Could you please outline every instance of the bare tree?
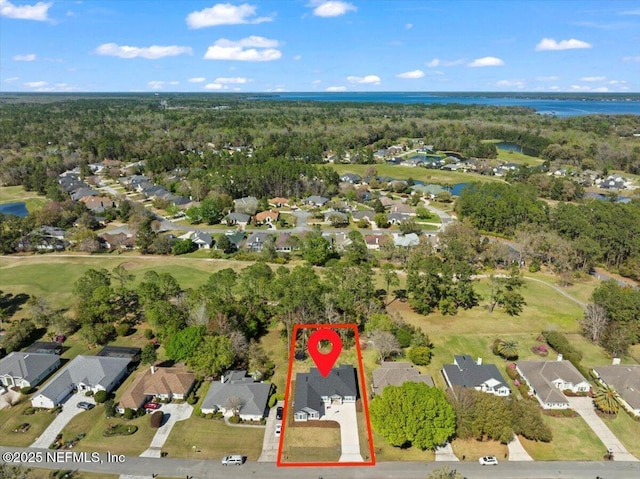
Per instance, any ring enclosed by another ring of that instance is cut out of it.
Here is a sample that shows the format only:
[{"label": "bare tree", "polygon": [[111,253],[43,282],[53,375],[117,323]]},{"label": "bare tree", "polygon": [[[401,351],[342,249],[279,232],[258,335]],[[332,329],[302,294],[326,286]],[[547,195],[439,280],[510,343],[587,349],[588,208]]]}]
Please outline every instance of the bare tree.
[{"label": "bare tree", "polygon": [[209,321],[209,314],[207,309],[206,302],[203,300],[193,307],[189,309],[189,317],[188,321],[189,325],[196,326],[203,325],[207,325]]},{"label": "bare tree", "polygon": [[584,312],[584,316],[580,323],[584,335],[589,338],[593,342],[597,344],[609,321],[605,308],[598,304],[590,303],[587,306]]},{"label": "bare tree", "polygon": [[375,331],[372,336],[372,339],[374,346],[379,352],[379,358],[381,362],[387,359],[394,354],[398,354],[401,350],[400,344],[396,337],[391,333],[387,331]]},{"label": "bare tree", "polygon": [[249,354],[249,345],[245,336],[242,332],[238,331],[234,331],[229,334],[229,338],[231,342],[231,348],[234,354],[239,361],[244,361],[248,358]]},{"label": "bare tree", "polygon": [[234,415],[238,415],[244,404],[242,400],[242,399],[237,396],[232,396],[227,399],[225,406],[228,410],[231,409]]}]

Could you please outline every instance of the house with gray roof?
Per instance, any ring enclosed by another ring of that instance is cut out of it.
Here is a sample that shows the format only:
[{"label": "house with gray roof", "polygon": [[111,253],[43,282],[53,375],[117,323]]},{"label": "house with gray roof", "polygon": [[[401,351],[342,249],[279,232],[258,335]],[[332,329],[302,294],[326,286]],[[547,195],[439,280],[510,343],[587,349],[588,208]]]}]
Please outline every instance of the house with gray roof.
[{"label": "house with gray roof", "polygon": [[200,249],[210,249],[213,243],[212,237],[209,233],[201,231],[196,231],[191,237],[191,241]]},{"label": "house with gray roof", "polygon": [[420,243],[420,238],[416,233],[402,234],[393,233],[393,242],[395,246],[404,247],[408,248],[418,246]]},{"label": "house with gray roof", "polygon": [[98,196],[98,192],[95,190],[91,188],[87,187],[82,187],[77,189],[71,193],[71,199],[74,201],[78,201],[83,198],[91,196]]},{"label": "house with gray roof", "polygon": [[640,365],[636,364],[613,364],[615,365],[601,366],[594,367],[593,370],[598,382],[605,386],[613,387],[617,393],[619,402],[625,409],[636,417],[640,417]]},{"label": "house with gray roof", "polygon": [[71,361],[50,380],[31,400],[33,407],[46,408],[53,408],[60,404],[76,389],[80,391],[91,391],[96,392],[102,389],[108,393],[115,389],[129,373],[128,366],[131,361],[127,358],[119,358],[79,355]]},{"label": "house with gray roof", "polygon": [[351,215],[354,220],[354,221],[358,220],[366,220],[370,222],[374,220],[373,219],[376,213],[372,210],[360,210],[358,211],[353,211],[352,210]]},{"label": "house with gray roof", "polygon": [[322,207],[323,206],[330,201],[330,199],[322,196],[313,195],[315,196],[310,196],[304,199],[303,202],[305,204],[318,207]]},{"label": "house with gray roof", "polygon": [[379,368],[373,371],[372,376],[372,390],[373,394],[378,395],[382,393],[383,389],[387,386],[400,386],[407,382],[423,383],[434,388],[434,382],[430,375],[421,374],[420,371],[408,362],[402,362],[384,361]]},{"label": "house with gray roof", "polygon": [[13,352],[0,360],[0,384],[9,387],[35,387],[60,366],[60,359],[58,355],[52,354],[31,353],[19,352]]},{"label": "house with gray roof", "polygon": [[206,414],[220,411],[227,417],[237,414],[244,420],[261,420],[267,413],[267,404],[272,388],[272,383],[255,382],[253,378],[247,376],[246,371],[228,371],[223,374],[220,380],[212,383],[201,405],[202,412]]},{"label": "house with gray roof", "polygon": [[265,232],[254,232],[249,235],[246,241],[246,246],[248,250],[255,251],[262,251],[265,242],[270,234]]},{"label": "house with gray roof", "polygon": [[249,215],[254,215],[258,208],[258,202],[257,198],[252,196],[248,196],[234,200],[234,211],[237,213],[243,213]]},{"label": "house with gray roof", "polygon": [[251,217],[245,213],[232,212],[227,215],[223,220],[224,223],[230,226],[234,225],[238,225],[242,227],[246,226],[249,222]]},{"label": "house with gray roof", "polygon": [[296,378],[294,405],[294,421],[319,420],[325,415],[325,408],[333,404],[355,403],[359,395],[355,368],[351,365],[342,365],[337,368],[333,368],[326,377],[322,376],[317,368],[311,368],[310,373],[297,373]]},{"label": "house with gray roof", "polygon": [[402,222],[410,219],[410,216],[408,214],[396,212],[391,212],[387,214],[387,218],[388,222],[394,225],[398,225]]},{"label": "house with gray roof", "polygon": [[357,184],[361,182],[362,181],[362,177],[358,174],[346,173],[347,174],[343,174],[340,178],[340,181],[352,184]]},{"label": "house with gray roof", "polygon": [[563,360],[560,354],[557,361],[518,361],[515,368],[529,386],[532,393],[544,409],[566,409],[571,406],[562,391],[569,390],[574,393],[588,392],[591,386],[581,373],[568,360]]},{"label": "house with gray roof", "polygon": [[455,393],[455,387],[468,388],[472,388],[482,392],[504,397],[509,396],[511,391],[503,377],[494,364],[483,364],[480,357],[476,362],[469,355],[454,355],[454,364],[444,364],[442,371],[443,376],[449,388]]}]

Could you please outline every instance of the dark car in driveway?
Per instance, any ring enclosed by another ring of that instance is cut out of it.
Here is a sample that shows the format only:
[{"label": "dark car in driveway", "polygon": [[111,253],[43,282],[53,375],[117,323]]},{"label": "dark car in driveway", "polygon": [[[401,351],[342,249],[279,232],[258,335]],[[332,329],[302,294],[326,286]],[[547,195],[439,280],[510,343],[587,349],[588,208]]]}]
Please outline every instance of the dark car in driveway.
[{"label": "dark car in driveway", "polygon": [[276,414],[276,419],[278,420],[282,420],[283,416],[283,407],[277,407]]},{"label": "dark car in driveway", "polygon": [[79,402],[77,405],[78,408],[82,409],[89,410],[95,407],[95,405],[91,403],[82,401],[84,402]]}]

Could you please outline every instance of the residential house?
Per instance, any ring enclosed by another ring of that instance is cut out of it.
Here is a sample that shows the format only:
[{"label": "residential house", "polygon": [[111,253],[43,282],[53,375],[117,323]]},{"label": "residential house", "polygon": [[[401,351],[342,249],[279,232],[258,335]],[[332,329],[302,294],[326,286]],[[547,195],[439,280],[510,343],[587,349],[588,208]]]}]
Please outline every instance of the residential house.
[{"label": "residential house", "polygon": [[213,246],[213,241],[212,237],[209,233],[201,231],[195,231],[191,237],[191,241],[200,249],[209,249]]},{"label": "residential house", "polygon": [[323,213],[324,217],[324,221],[329,223],[336,222],[347,224],[349,223],[349,219],[347,215],[343,212],[335,210],[330,210]]},{"label": "residential house", "polygon": [[383,389],[387,386],[400,386],[407,382],[423,383],[434,388],[434,382],[431,376],[421,374],[420,371],[408,362],[390,362],[384,361],[379,368],[373,371],[372,376],[372,390],[373,394],[378,395],[382,393]]},{"label": "residential house", "polygon": [[298,238],[292,237],[293,236],[289,233],[278,234],[276,240],[276,252],[283,253],[289,253],[296,249],[300,248],[293,246],[297,243],[294,241]]},{"label": "residential house", "polygon": [[454,364],[444,364],[442,371],[443,376],[449,388],[453,390],[455,395],[455,387],[470,388],[498,396],[509,396],[511,391],[495,364],[487,364],[483,365],[480,357],[476,362],[469,355],[454,355]]},{"label": "residential house", "polygon": [[258,208],[258,202],[257,198],[252,196],[248,196],[234,200],[234,211],[238,213],[243,213],[249,215],[254,215]]},{"label": "residential house", "polygon": [[395,246],[404,247],[414,247],[420,245],[420,237],[416,233],[402,234],[393,233],[393,242]]},{"label": "residential house", "polygon": [[558,361],[518,361],[515,368],[532,390],[533,394],[544,409],[565,409],[571,406],[562,391],[569,390],[574,393],[590,391],[590,384],[570,362],[564,359],[559,355]]},{"label": "residential house", "polygon": [[272,383],[255,382],[253,378],[247,376],[245,370],[240,371],[227,371],[221,378],[219,382],[212,382],[210,387],[201,405],[202,412],[206,414],[220,411],[227,417],[238,414],[242,420],[260,420],[266,416],[268,399],[272,390]]},{"label": "residential house", "polygon": [[389,243],[390,239],[389,235],[385,234],[371,234],[369,235],[364,235],[364,240],[368,249],[373,250],[378,250],[384,244]]},{"label": "residential house", "polygon": [[138,374],[127,390],[123,394],[118,404],[118,411],[123,413],[125,408],[137,409],[153,399],[166,400],[170,401],[175,399],[180,400],[186,399],[195,384],[195,375],[183,367],[158,367],[152,366]]},{"label": "residential house", "polygon": [[250,221],[250,216],[246,214],[242,213],[232,212],[225,217],[222,222],[228,225],[228,226],[237,225],[243,228],[247,226]]},{"label": "residential house", "polygon": [[47,408],[51,409],[62,403],[74,390],[96,392],[102,389],[108,393],[115,389],[128,374],[129,359],[79,355],[71,361],[52,378],[31,400],[33,407]]},{"label": "residential house", "polygon": [[269,225],[274,224],[278,221],[279,215],[279,211],[262,211],[264,212],[257,213],[254,217],[254,221],[256,225],[260,225],[267,224]]},{"label": "residential house", "polygon": [[322,207],[323,206],[330,201],[330,199],[322,196],[313,195],[315,196],[310,196],[304,199],[303,202],[304,204],[318,207]]},{"label": "residential house", "polygon": [[47,354],[20,352],[12,352],[0,360],[0,384],[9,387],[35,387],[60,366],[60,356],[53,354]]},{"label": "residential house", "polygon": [[415,216],[416,212],[414,208],[407,204],[401,202],[397,202],[390,207],[390,213],[397,213],[402,214],[408,216]]},{"label": "residential house", "polygon": [[281,197],[276,197],[268,200],[268,202],[270,206],[278,208],[283,207],[288,207],[289,205],[289,201],[291,201],[287,198]]},{"label": "residential house", "polygon": [[124,249],[132,249],[135,245],[135,236],[132,235],[130,236],[122,232],[114,234],[110,233],[100,233],[98,236],[99,240],[101,240],[105,248],[110,250],[114,250],[119,248]]},{"label": "residential house", "polygon": [[18,241],[16,245],[19,250],[59,251],[65,249],[68,243],[65,239],[66,230],[60,228],[49,226],[42,226],[35,229]]},{"label": "residential house", "polygon": [[297,373],[296,380],[294,403],[294,421],[320,420],[325,414],[325,408],[334,404],[355,403],[359,395],[355,368],[351,365],[342,365],[337,368],[333,368],[326,377],[322,376],[317,368],[311,368],[310,373]]},{"label": "residential house", "polygon": [[[228,231],[224,234],[229,240],[234,250],[238,250],[242,242],[245,238],[245,233],[241,231]],[[217,243],[215,247],[217,250]]]},{"label": "residential house", "polygon": [[139,362],[140,359],[141,349],[137,347],[132,347],[118,346],[108,345],[103,347],[97,355],[101,357],[118,358],[125,358],[129,360],[130,364]]},{"label": "residential house", "polygon": [[83,198],[91,196],[98,196],[98,192],[95,190],[91,188],[87,187],[82,187],[73,191],[70,196],[73,201],[78,201],[82,199]]},{"label": "residential house", "polygon": [[640,365],[634,364],[615,364],[606,366],[596,366],[593,370],[598,382],[605,386],[613,387],[619,396],[619,401],[624,408],[636,417],[640,417]]},{"label": "residential house", "polygon": [[351,215],[354,221],[365,220],[372,222],[375,215],[375,211],[371,210],[361,210],[359,211],[353,211],[352,210]]},{"label": "residential house", "polygon": [[382,196],[379,198],[383,207],[387,209],[391,207],[396,204],[396,202],[386,196]]},{"label": "residential house", "polygon": [[63,348],[62,343],[54,341],[50,342],[37,341],[32,344],[24,350],[24,352],[41,354],[58,355],[62,354]]},{"label": "residential house", "polygon": [[113,199],[103,196],[88,196],[80,199],[86,206],[89,210],[95,213],[103,213],[106,209],[110,208],[114,208],[117,206]]},{"label": "residential house", "polygon": [[340,178],[340,181],[347,183],[353,184],[357,184],[361,182],[363,178],[359,175],[350,173],[345,173],[347,174],[343,174]]},{"label": "residential house", "polygon": [[255,251],[262,251],[265,241],[268,237],[270,233],[262,232],[254,232],[249,235],[246,241],[246,246],[248,250]]},{"label": "residential house", "polygon": [[387,221],[393,225],[397,225],[403,222],[404,221],[411,219],[411,218],[408,214],[402,213],[393,212],[387,214]]},{"label": "residential house", "polygon": [[425,184],[423,185],[415,185],[411,187],[412,190],[419,193],[424,196],[426,196],[433,199],[440,193],[447,191],[445,188],[439,185],[431,184]]}]

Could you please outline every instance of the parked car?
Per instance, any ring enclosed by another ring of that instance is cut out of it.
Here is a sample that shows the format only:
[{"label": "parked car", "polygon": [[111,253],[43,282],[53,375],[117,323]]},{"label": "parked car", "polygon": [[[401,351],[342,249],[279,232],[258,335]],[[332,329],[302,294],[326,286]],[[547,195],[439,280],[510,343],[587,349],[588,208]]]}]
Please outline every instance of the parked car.
[{"label": "parked car", "polygon": [[151,402],[144,404],[144,409],[146,409],[155,410],[160,409],[161,405],[158,403]]},{"label": "parked car", "polygon": [[77,405],[78,408],[82,409],[89,410],[95,407],[95,405],[91,403],[82,401],[84,402],[79,402]]},{"label": "parked car", "polygon": [[276,419],[278,420],[282,420],[283,416],[283,407],[277,407],[276,414]]},{"label": "parked car", "polygon": [[280,436],[281,432],[282,425],[281,423],[277,423],[275,429],[275,436],[278,437]]},{"label": "parked car", "polygon": [[231,465],[235,465],[239,466],[243,464],[244,460],[244,457],[240,455],[230,455],[222,458],[222,462],[221,460],[222,465],[226,466]]},{"label": "parked car", "polygon": [[498,462],[495,456],[485,456],[479,458],[479,463],[482,465],[496,465],[499,463]]}]

